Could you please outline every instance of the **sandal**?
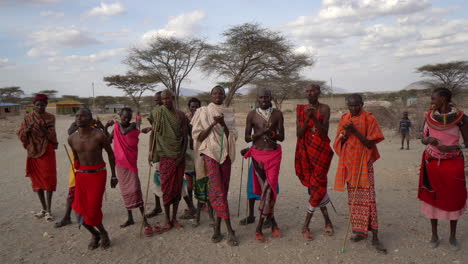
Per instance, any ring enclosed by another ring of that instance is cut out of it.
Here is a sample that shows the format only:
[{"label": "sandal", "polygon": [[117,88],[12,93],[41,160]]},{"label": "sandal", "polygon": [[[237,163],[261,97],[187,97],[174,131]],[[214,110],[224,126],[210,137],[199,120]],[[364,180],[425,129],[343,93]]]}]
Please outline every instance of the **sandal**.
[{"label": "sandal", "polygon": [[330,223],[331,224],[326,224],[324,230],[324,234],[328,236],[332,236],[334,233],[334,229],[332,224]]},{"label": "sandal", "polygon": [[282,235],[280,231],[279,227],[275,226],[277,227],[273,227],[272,232],[272,237],[275,238],[281,238]]},{"label": "sandal", "polygon": [[266,241],[265,238],[263,234],[259,232],[256,232],[255,236],[255,240],[256,240],[263,243],[264,242]]},{"label": "sandal", "polygon": [[46,212],[45,215],[45,219],[47,222],[51,222],[55,220],[54,219],[52,215],[48,212]]},{"label": "sandal", "polygon": [[34,214],[34,215],[37,219],[44,218],[46,213],[46,212],[45,210],[41,210],[40,212]]},{"label": "sandal", "polygon": [[172,225],[168,223],[166,225],[162,226],[155,225],[153,228],[154,228],[154,233],[159,234],[161,234],[168,231],[172,228]]},{"label": "sandal", "polygon": [[310,229],[308,228],[303,228],[302,230],[303,238],[308,241],[312,241],[314,239],[310,232]]},{"label": "sandal", "polygon": [[152,227],[148,225],[148,226],[145,227],[144,234],[146,237],[150,237],[153,236],[153,231]]}]

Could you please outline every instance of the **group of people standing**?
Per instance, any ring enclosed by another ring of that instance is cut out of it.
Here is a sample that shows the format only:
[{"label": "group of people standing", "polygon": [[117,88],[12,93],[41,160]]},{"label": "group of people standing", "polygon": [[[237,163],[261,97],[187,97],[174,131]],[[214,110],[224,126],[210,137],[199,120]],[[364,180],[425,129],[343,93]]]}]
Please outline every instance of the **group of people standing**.
[{"label": "group of people standing", "polygon": [[[224,239],[221,228],[223,218],[228,233],[226,240],[229,245],[236,246],[239,242],[231,223],[228,196],[232,165],[235,161],[237,133],[234,111],[224,105],[225,89],[216,85],[211,91],[211,103],[203,107],[197,98],[190,98],[188,115],[177,109],[174,102],[175,96],[169,89],[155,94],[156,106],[149,115],[150,127],[140,129],[141,117],[132,123],[132,110],[128,108],[121,109],[119,122],[111,120],[104,125],[99,121],[94,120],[90,109],[82,108],[77,112],[75,121],[70,128],[68,141],[73,159],[66,216],[55,226],[59,227],[69,224],[71,208],[79,215],[79,221],[92,235],[89,249],[110,247],[110,239],[102,223],[102,204],[106,181],[106,166],[101,151],[107,151],[111,174],[111,188],[119,185],[128,214],[128,219],[121,227],[134,224],[132,209],[140,209],[143,218],[144,234],[148,236],[183,227],[177,216],[179,204],[183,197],[188,208],[180,218],[194,218],[194,228],[200,224],[200,212],[206,209],[210,214],[213,228],[212,243],[218,243]],[[296,133],[295,172],[300,181],[307,189],[309,198],[305,220],[301,232],[304,240],[314,240],[309,227],[314,212],[319,207],[325,221],[324,233],[330,236],[334,234],[334,228],[326,207],[332,202],[327,190],[329,169],[334,153],[339,157],[334,186],[335,191],[347,190],[350,215],[348,225],[352,227],[351,241],[359,242],[372,233],[372,244],[380,253],[387,253],[379,239],[373,164],[380,158],[376,145],[385,139],[375,116],[363,109],[364,101],[360,94],[352,94],[345,98],[349,111],[340,118],[334,143],[328,136],[331,111],[328,105],[319,102],[320,86],[311,83],[306,90],[308,104],[298,105],[296,113]],[[438,247],[437,220],[442,219],[451,220],[450,246],[455,249],[460,248],[455,236],[457,220],[465,210],[467,194],[465,185],[463,151],[465,144],[459,144],[461,133],[464,142],[468,142],[468,117],[451,103],[451,94],[448,89],[440,88],[433,91],[431,99],[432,107],[426,115],[422,143],[427,146],[423,154],[418,195],[422,203],[421,212],[431,219],[432,229],[431,247]],[[256,222],[253,212],[255,198],[259,199],[259,218],[255,232],[255,239],[260,242],[266,241],[263,229],[268,226],[274,239],[282,236],[274,209],[279,192],[278,182],[282,157],[281,144],[285,137],[283,112],[272,107],[272,93],[267,89],[260,89],[257,95],[257,107],[247,114],[244,138],[249,147],[241,151],[242,158],[252,160],[252,165],[249,169],[249,215],[239,223],[244,225]],[[36,217],[52,221],[51,207],[52,193],[56,188],[55,150],[58,145],[56,136],[54,115],[45,112],[48,98],[44,95],[37,95],[34,100],[34,111],[26,115],[18,135],[28,152],[26,175],[31,178],[33,188],[38,194],[43,207]],[[155,209],[145,215],[141,186],[138,176],[138,146],[140,133],[150,133],[148,162],[156,168],[152,179],[154,183]],[[151,226],[146,219],[163,212],[166,222],[161,226]],[[194,205],[193,196],[198,202],[196,209]],[[107,131],[112,126],[113,132]]]}]

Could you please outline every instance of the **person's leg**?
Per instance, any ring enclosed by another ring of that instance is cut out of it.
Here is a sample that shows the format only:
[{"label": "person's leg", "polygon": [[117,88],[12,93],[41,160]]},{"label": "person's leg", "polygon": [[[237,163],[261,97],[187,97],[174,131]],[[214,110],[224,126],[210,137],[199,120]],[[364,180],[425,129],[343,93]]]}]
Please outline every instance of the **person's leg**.
[{"label": "person's leg", "polygon": [[372,246],[380,253],[385,254],[387,254],[387,250],[386,249],[382,244],[378,238],[378,234],[377,232],[373,232]]},{"label": "person's leg", "polygon": [[213,235],[211,239],[211,240],[213,243],[217,243],[221,241],[223,239],[223,235],[221,233],[221,220],[223,220],[219,217],[216,217],[216,220],[213,229],[214,230]]},{"label": "person's leg", "polygon": [[183,227],[177,220],[177,213],[179,204],[179,200],[175,201],[173,204],[172,221],[171,219],[172,226],[173,226],[178,230],[182,229]]},{"label": "person's leg", "polygon": [[99,231],[101,239],[101,248],[106,249],[110,247],[110,240],[107,232],[104,227],[102,223],[96,228],[99,230]]},{"label": "person's leg", "polygon": [[127,210],[127,212],[128,218],[126,222],[125,222],[121,225],[120,226],[121,228],[125,228],[126,227],[134,224],[134,220],[133,217],[132,212],[131,210]]},{"label": "person's leg", "polygon": [[227,226],[228,236],[228,245],[233,246],[237,246],[239,244],[238,241],[237,237],[235,236],[235,232],[232,227],[231,224],[230,218],[226,218],[225,220],[226,228]]},{"label": "person's leg", "polygon": [[55,223],[55,227],[58,228],[65,226],[69,224],[71,224],[71,214],[72,206],[71,208],[72,201],[71,201],[67,199],[66,208],[66,212],[62,219],[59,222]]},{"label": "person's leg", "polygon": [[204,204],[199,201],[197,203],[197,211],[195,217],[195,221],[192,225],[192,227],[198,227],[200,223],[200,216],[203,205]]},{"label": "person's leg", "polygon": [[452,247],[453,250],[459,250],[459,247],[458,242],[456,238],[456,236],[457,222],[459,221],[455,220],[450,220],[450,237],[449,242]]},{"label": "person's leg", "polygon": [[37,191],[38,196],[41,203],[42,209],[43,210],[47,212],[47,206],[44,193],[44,190],[41,189]]},{"label": "person's leg", "polygon": [[437,247],[439,242],[438,231],[438,220],[436,219],[430,219],[431,224],[432,236],[430,242],[430,243],[433,247]]},{"label": "person's leg", "polygon": [[331,236],[333,235],[334,231],[333,226],[328,213],[327,208],[326,206],[324,206],[320,207],[320,208],[324,218],[325,223],[325,227],[324,231],[326,235]]},{"label": "person's leg", "polygon": [[92,238],[89,244],[88,243],[88,248],[89,250],[93,250],[99,247],[99,243],[101,239],[101,235],[99,231],[95,229],[95,227],[87,225],[88,224],[83,223],[83,226],[92,234]]},{"label": "person's leg", "polygon": [[303,234],[304,239],[308,240],[309,241],[313,240],[313,236],[310,234],[310,230],[309,227],[314,211],[310,209],[308,211],[307,209],[306,217],[304,223],[302,227],[301,233]]},{"label": "person's leg", "polygon": [[142,216],[143,220],[145,226],[150,226],[144,213],[144,206],[140,206],[139,209]]},{"label": "person's leg", "polygon": [[53,191],[46,191],[47,201],[47,209],[46,211],[50,214],[51,214],[52,200],[53,195]]},{"label": "person's leg", "polygon": [[210,222],[211,222],[210,225],[213,226],[215,225],[214,210],[209,201],[207,201],[208,211]]},{"label": "person's leg", "polygon": [[410,142],[409,131],[406,136],[407,146],[407,150],[409,150],[409,140]]},{"label": "person's leg", "polygon": [[404,149],[404,143],[405,137],[405,133],[400,133],[401,137],[401,148],[399,149]]},{"label": "person's leg", "polygon": [[160,199],[155,193],[155,207],[150,213],[146,215],[147,218],[151,218],[158,215],[158,214],[162,213],[161,202],[160,204]]},{"label": "person's leg", "polygon": [[255,222],[254,210],[255,202],[255,198],[252,198],[248,199],[248,216],[240,221],[240,225],[247,225]]}]

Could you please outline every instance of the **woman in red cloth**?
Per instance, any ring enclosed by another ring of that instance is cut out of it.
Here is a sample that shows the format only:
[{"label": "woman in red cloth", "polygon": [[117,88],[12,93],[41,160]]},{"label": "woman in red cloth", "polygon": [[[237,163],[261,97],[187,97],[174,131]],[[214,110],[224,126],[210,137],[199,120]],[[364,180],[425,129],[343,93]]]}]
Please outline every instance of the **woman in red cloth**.
[{"label": "woman in red cloth", "polygon": [[[58,145],[55,128],[55,116],[45,111],[48,101],[47,95],[41,94],[37,94],[33,101],[34,107],[32,113],[28,113],[24,116],[24,120],[17,134],[27,152],[26,172],[26,176],[31,179],[33,191],[37,192],[42,206],[42,210],[34,215],[38,218],[44,218],[48,221],[53,221],[51,210],[52,194],[56,189],[57,181],[55,148],[56,150]],[[44,190],[46,192],[47,200],[44,194]]]},{"label": "woman in red cloth", "polygon": [[[422,143],[426,146],[423,157],[420,173],[420,177],[418,193],[418,197],[422,202],[421,211],[427,218],[431,219],[432,231],[432,237],[429,244],[434,248],[439,245],[439,239],[437,231],[438,219],[450,220],[450,237],[449,242],[453,250],[459,250],[459,245],[456,239],[456,230],[458,218],[463,214],[466,208],[467,193],[464,172],[464,159],[461,149],[466,147],[468,140],[468,118],[463,112],[452,105],[451,101],[452,93],[446,88],[438,88],[433,91],[431,98],[432,109],[426,113]],[[460,131],[465,143],[459,145],[460,135]]]}]

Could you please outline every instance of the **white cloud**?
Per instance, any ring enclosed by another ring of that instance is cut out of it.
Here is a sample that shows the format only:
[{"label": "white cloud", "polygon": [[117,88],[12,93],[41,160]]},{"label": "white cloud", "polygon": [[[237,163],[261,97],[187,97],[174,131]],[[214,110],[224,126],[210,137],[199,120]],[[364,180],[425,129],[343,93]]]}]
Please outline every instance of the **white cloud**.
[{"label": "white cloud", "polygon": [[86,15],[91,16],[112,16],[124,14],[126,11],[125,7],[121,4],[117,2],[115,3],[108,4],[101,2],[100,6],[95,7],[86,13]]},{"label": "white cloud", "polygon": [[113,57],[121,55],[127,50],[123,48],[117,48],[119,49],[114,49],[104,50],[93,54],[87,55],[74,55],[59,57],[52,57],[48,59],[49,62],[56,63],[95,63],[105,61]]},{"label": "white cloud", "polygon": [[31,36],[32,41],[36,44],[43,46],[60,46],[77,47],[99,43],[99,41],[89,35],[89,33],[75,26],[70,26],[66,27],[50,27],[33,33]]},{"label": "white cloud", "polygon": [[40,11],[40,16],[42,17],[59,18],[64,17],[64,13],[62,12],[46,11],[42,11],[41,13]]},{"label": "white cloud", "polygon": [[421,30],[421,35],[423,39],[432,39],[445,37],[449,36],[453,36],[462,32],[468,32],[468,20],[451,20],[449,21],[442,21],[437,25],[433,25],[426,27]]},{"label": "white cloud", "polygon": [[57,56],[58,54],[58,52],[56,51],[50,50],[44,47],[33,47],[27,52],[27,56],[32,57],[48,57]]},{"label": "white cloud", "polygon": [[322,7],[318,16],[323,19],[338,19],[365,20],[383,16],[407,14],[414,13],[429,8],[431,5],[428,0],[324,0],[322,3]]},{"label": "white cloud", "polygon": [[168,22],[163,28],[155,30],[150,30],[143,34],[142,39],[146,43],[156,36],[164,36],[185,37],[190,35],[194,33],[200,29],[200,24],[202,20],[206,17],[206,13],[202,11],[196,10],[189,13],[185,13],[175,17],[171,17]]},{"label": "white cloud", "polygon": [[11,68],[14,64],[7,58],[0,58],[0,69],[6,69]]}]

